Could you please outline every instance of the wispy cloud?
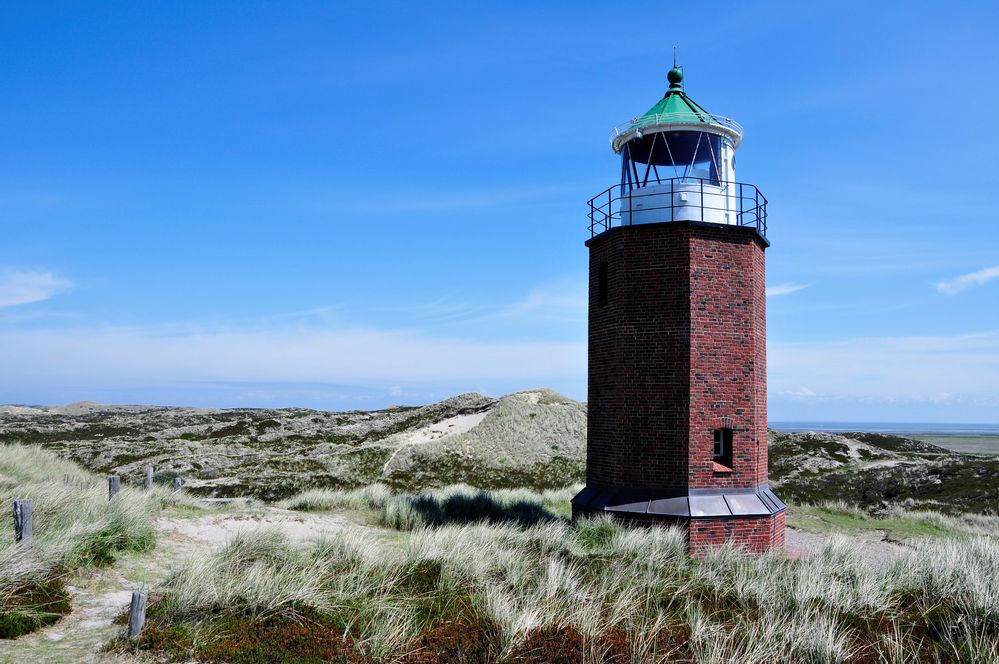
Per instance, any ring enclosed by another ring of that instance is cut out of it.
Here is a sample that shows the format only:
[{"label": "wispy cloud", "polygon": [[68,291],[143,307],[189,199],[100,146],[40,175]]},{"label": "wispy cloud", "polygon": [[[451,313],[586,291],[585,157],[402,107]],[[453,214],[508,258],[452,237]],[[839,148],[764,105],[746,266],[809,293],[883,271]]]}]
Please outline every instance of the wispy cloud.
[{"label": "wispy cloud", "polygon": [[565,278],[533,288],[520,300],[500,310],[497,314],[502,317],[512,317],[529,316],[565,320],[584,320],[586,315],[587,301],[587,280],[583,275]]},{"label": "wispy cloud", "polygon": [[[76,386],[72,398],[92,398],[94,394],[120,393],[119,401],[144,387],[190,386],[160,400],[178,402],[204,401],[205,384],[273,385],[269,392],[242,395],[240,403],[293,403],[307,397],[280,385],[354,385],[378,391],[383,402],[419,401],[431,387],[442,395],[469,389],[495,393],[537,385],[553,386],[582,399],[586,360],[586,341],[485,340],[470,336],[343,325],[284,321],[267,329],[230,329],[177,325],[137,327],[85,326],[0,331],[0,374],[5,377],[2,400],[22,402],[31,393],[44,402],[60,386]],[[825,403],[830,413],[850,413],[858,401],[873,404],[871,412],[883,412],[894,404],[977,404],[969,417],[982,419],[990,404],[999,405],[999,330],[955,335],[861,338],[769,343],[770,394],[797,404]],[[525,298],[516,308],[537,311],[556,305],[572,312],[581,306],[577,295],[542,290]],[[226,404],[234,399],[228,391],[216,401]],[[318,404],[329,403],[329,395],[312,400]]]},{"label": "wispy cloud", "polygon": [[799,399],[810,399],[821,398],[821,395],[819,395],[811,389],[804,386],[802,386],[795,389],[787,390],[783,390],[777,393],[778,395],[798,400]]},{"label": "wispy cloud", "polygon": [[517,325],[526,330],[535,322],[552,322],[583,323],[586,319],[588,281],[585,275],[571,274],[540,283],[532,287],[517,299],[504,301],[474,301],[445,297],[433,301],[409,303],[405,305],[386,307],[373,307],[376,311],[405,313],[408,320],[418,320],[422,323],[462,323],[491,325],[501,320],[509,324]]},{"label": "wispy cloud", "polygon": [[785,283],[765,288],[767,297],[775,297],[787,295],[807,288],[812,284],[805,284]]},{"label": "wispy cloud", "polygon": [[993,266],[981,270],[938,282],[936,285],[938,292],[948,295],[955,295],[969,288],[984,285],[990,281],[999,278],[999,266]]},{"label": "wispy cloud", "polygon": [[69,280],[58,276],[51,272],[31,271],[19,271],[9,270],[0,273],[0,307],[8,307],[47,300],[59,293],[69,289],[74,285]]},{"label": "wispy cloud", "polygon": [[67,383],[94,387],[177,382],[304,382],[400,386],[446,382],[452,385],[546,385],[577,381],[585,372],[585,342],[534,341],[482,341],[471,338],[431,336],[414,332],[355,327],[288,326],[266,330],[223,330],[152,327],[94,327],[0,332],[0,373],[10,385],[24,385],[25,389]]},{"label": "wispy cloud", "polygon": [[941,402],[951,400],[976,400],[999,401],[999,330],[938,336],[874,337],[792,342],[773,341],[768,344],[768,375],[772,394],[797,399],[862,399],[888,403],[900,401]]}]

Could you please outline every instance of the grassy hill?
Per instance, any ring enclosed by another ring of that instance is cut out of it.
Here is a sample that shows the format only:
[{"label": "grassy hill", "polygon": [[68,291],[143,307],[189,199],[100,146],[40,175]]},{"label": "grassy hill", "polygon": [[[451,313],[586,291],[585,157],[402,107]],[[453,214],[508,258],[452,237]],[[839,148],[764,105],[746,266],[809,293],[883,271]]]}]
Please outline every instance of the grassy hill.
[{"label": "grassy hill", "polygon": [[[161,482],[182,475],[190,492],[200,495],[225,497],[247,495],[275,501],[311,488],[349,489],[379,482],[395,489],[412,490],[461,483],[487,489],[524,487],[539,490],[567,487],[583,481],[585,465],[586,406],[544,388],[493,399],[472,392],[422,407],[396,407],[375,411],[327,412],[298,409],[207,409],[112,406],[84,403],[58,408],[0,407],[0,441],[38,445],[100,474],[115,473],[138,483],[147,465],[153,465]],[[898,505],[948,512],[996,513],[999,508],[999,458],[956,453],[918,440],[880,434],[770,433],[770,480],[782,497],[796,503],[845,500],[869,510],[882,511]]]},{"label": "grassy hill", "polygon": [[859,433],[835,434],[770,432],[770,483],[785,500],[799,503],[844,500],[864,508],[878,510],[898,505],[910,508],[930,509],[947,513],[973,512],[999,514],[999,458],[956,453],[929,443],[892,435]]},{"label": "grassy hill", "polygon": [[397,407],[374,411],[326,412],[298,409],[205,409],[77,404],[61,408],[0,407],[0,442],[38,445],[99,473],[115,473],[138,482],[146,466],[153,465],[161,482],[182,475],[189,490],[201,495],[226,496],[247,495],[276,500],[310,487],[350,488],[380,481],[396,487],[437,486],[468,480],[490,487],[512,486],[553,487],[574,483],[581,477],[585,443],[585,407],[548,390],[538,390],[492,399],[471,392],[423,407]]}]

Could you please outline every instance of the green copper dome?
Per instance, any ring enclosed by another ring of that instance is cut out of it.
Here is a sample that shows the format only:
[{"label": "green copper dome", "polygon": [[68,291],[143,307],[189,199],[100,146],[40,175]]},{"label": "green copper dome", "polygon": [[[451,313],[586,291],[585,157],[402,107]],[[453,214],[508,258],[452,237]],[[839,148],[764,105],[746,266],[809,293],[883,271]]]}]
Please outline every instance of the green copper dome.
[{"label": "green copper dome", "polygon": [[727,136],[737,146],[742,141],[742,127],[733,120],[710,113],[687,95],[683,88],[683,71],[675,66],[667,75],[669,88],[663,97],[643,115],[624,125],[617,127],[611,139],[615,151],[619,151],[626,142],[641,135],[660,131],[693,130],[705,130]]}]

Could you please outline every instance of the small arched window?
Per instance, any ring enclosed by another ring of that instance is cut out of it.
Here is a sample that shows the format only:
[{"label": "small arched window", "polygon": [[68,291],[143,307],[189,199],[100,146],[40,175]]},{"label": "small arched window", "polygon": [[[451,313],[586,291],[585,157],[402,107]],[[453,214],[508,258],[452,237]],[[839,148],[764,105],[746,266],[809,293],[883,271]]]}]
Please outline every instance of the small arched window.
[{"label": "small arched window", "polygon": [[731,470],[733,457],[732,453],[733,433],[732,428],[719,428],[713,430],[713,461]]}]

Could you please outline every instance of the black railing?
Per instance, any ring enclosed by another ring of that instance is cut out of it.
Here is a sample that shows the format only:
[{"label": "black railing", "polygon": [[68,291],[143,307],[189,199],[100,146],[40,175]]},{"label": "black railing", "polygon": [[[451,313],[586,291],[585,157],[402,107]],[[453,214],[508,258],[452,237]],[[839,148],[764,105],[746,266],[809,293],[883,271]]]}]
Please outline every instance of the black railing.
[{"label": "black railing", "polygon": [[765,239],[767,232],[767,199],[754,184],[721,181],[692,177],[679,177],[659,180],[656,184],[643,187],[631,187],[627,185],[614,185],[588,201],[591,238],[616,226],[643,223],[686,221],[727,224],[752,227]]}]

